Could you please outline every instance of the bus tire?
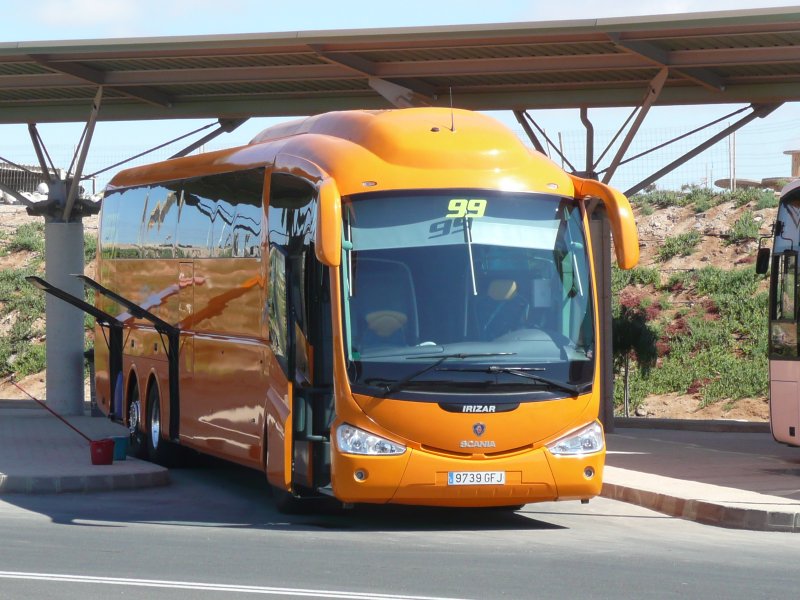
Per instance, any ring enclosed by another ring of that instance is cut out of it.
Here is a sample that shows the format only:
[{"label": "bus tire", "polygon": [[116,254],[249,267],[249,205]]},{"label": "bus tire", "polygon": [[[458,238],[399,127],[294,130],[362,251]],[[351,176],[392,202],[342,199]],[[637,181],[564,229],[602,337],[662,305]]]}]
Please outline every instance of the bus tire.
[{"label": "bus tire", "polygon": [[142,420],[142,404],[138,384],[133,374],[133,379],[128,396],[127,411],[127,420],[129,435],[129,448],[128,453],[132,456],[138,458],[146,458],[146,450],[145,437]]},{"label": "bus tire", "polygon": [[290,514],[288,515],[303,514],[305,511],[305,506],[302,500],[292,494],[291,492],[272,486],[272,493],[274,502],[277,509],[281,514]]},{"label": "bus tire", "polygon": [[147,457],[150,461],[163,466],[175,466],[177,461],[177,448],[171,443],[163,439],[161,435],[162,426],[160,397],[156,384],[151,384],[148,391],[147,402],[147,423],[145,440]]}]

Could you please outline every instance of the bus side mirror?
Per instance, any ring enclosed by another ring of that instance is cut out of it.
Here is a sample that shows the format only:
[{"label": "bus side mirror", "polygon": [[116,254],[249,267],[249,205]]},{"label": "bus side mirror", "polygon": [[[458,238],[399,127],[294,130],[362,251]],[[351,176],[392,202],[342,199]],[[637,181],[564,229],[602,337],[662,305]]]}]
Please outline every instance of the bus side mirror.
[{"label": "bus side mirror", "polygon": [[318,190],[318,196],[316,220],[315,245],[315,253],[320,262],[331,267],[337,267],[341,265],[342,242],[342,228],[341,199],[335,181],[329,177],[320,182]]},{"label": "bus side mirror", "polygon": [[593,196],[602,200],[606,210],[613,238],[617,261],[619,267],[626,270],[631,269],[639,262],[639,239],[634,217],[629,201],[622,193],[596,180],[584,179],[570,175],[575,187],[575,196],[579,198],[585,196]]},{"label": "bus side mirror", "polygon": [[770,249],[766,247],[758,248],[756,263],[756,273],[762,275],[766,274],[769,269]]}]

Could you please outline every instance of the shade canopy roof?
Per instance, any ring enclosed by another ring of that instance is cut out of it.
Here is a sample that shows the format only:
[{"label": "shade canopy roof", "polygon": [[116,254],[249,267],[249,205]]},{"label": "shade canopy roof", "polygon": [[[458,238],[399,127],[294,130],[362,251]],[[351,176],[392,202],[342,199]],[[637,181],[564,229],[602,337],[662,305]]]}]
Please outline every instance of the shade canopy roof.
[{"label": "shade canopy roof", "polygon": [[668,76],[656,104],[777,103],[800,98],[800,7],[659,16],[531,23],[152,38],[0,43],[0,123],[84,121],[98,86],[103,85],[103,103],[99,118],[104,120],[305,115],[331,110],[415,105],[448,105],[451,100],[455,106],[479,110],[572,107],[631,106],[641,103],[643,95],[661,70],[668,66]]}]

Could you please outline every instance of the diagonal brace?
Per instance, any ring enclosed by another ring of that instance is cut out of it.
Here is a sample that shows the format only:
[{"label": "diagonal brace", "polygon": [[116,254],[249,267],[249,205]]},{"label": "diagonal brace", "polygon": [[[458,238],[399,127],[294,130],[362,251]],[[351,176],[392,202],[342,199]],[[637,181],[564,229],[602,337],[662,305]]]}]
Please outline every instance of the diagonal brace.
[{"label": "diagonal brace", "polygon": [[783,104],[781,103],[772,104],[751,105],[752,111],[736,122],[722,130],[692,150],[686,153],[647,178],[625,191],[625,196],[630,196],[637,193],[666,174],[677,168],[734,132],[740,129],[750,122],[757,118],[763,118],[767,116]]},{"label": "diagonal brace", "polygon": [[80,154],[76,166],[69,189],[62,217],[64,222],[69,222],[74,203],[77,197],[84,165],[92,138],[99,111],[102,98],[103,87],[99,86],[95,96],[90,114],[79,149]]},{"label": "diagonal brace", "polygon": [[636,117],[611,162],[602,179],[603,183],[608,183],[613,176],[629,147],[639,130],[650,109],[656,101],[659,96],[668,77],[669,69],[665,66],[659,72],[651,81],[644,99]]}]

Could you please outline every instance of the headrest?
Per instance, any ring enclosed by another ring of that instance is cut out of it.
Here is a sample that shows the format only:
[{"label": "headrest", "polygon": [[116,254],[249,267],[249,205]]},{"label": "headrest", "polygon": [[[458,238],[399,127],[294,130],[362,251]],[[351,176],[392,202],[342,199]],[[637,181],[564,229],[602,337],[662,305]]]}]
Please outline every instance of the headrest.
[{"label": "headrest", "polygon": [[496,301],[503,301],[511,299],[517,293],[517,285],[514,280],[506,279],[499,279],[491,282],[488,289],[488,293],[489,297]]},{"label": "headrest", "polygon": [[366,318],[368,328],[381,337],[388,337],[404,326],[407,321],[407,316],[401,312],[389,310],[383,310],[367,313]]}]

